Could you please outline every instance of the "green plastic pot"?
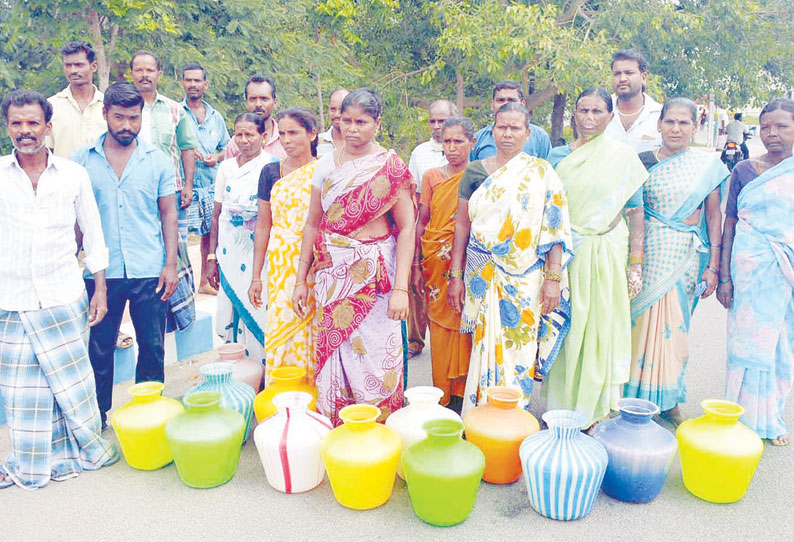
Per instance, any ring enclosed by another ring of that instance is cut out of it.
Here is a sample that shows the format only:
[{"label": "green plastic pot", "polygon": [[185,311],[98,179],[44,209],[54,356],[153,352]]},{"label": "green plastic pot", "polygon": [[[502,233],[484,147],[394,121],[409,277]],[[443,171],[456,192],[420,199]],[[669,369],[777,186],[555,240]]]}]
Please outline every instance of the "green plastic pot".
[{"label": "green plastic pot", "polygon": [[199,391],[182,399],[188,410],[169,421],[165,429],[167,441],[173,456],[179,476],[186,485],[196,488],[210,488],[224,484],[232,478],[236,470],[245,430],[245,419],[240,413],[220,406],[221,394],[215,391]]},{"label": "green plastic pot", "polygon": [[403,454],[402,463],[411,503],[417,516],[427,523],[438,526],[450,526],[463,522],[471,513],[474,507],[485,465],[485,457],[478,447],[461,439],[464,424],[457,420],[439,419],[426,422],[423,426],[429,437],[408,447]]}]

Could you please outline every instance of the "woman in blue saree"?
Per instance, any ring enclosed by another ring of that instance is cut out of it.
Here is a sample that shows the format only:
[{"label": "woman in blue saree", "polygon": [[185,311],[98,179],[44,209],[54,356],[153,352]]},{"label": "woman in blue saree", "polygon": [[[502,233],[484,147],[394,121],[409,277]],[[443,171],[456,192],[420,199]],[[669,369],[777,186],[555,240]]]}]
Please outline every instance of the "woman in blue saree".
[{"label": "woman in blue saree", "polygon": [[696,129],[697,105],[687,98],[674,98],[665,102],[658,123],[663,143],[660,148],[640,154],[640,158],[649,170],[650,177],[644,186],[643,197],[645,204],[645,255],[642,292],[631,301],[632,333],[632,352],[629,381],[625,388],[625,396],[651,401],[659,407],[663,416],[676,425],[684,420],[677,405],[686,401],[685,370],[689,355],[688,333],[691,317],[699,298],[711,295],[717,287],[720,259],[721,189],[730,173],[716,154],[689,148]]},{"label": "woman in blue saree", "polygon": [[725,398],[740,404],[745,410],[741,421],[775,445],[786,445],[790,443],[782,414],[793,383],[792,362],[794,355],[794,199],[794,100],[777,99],[766,105],[760,115],[760,137],[767,152],[759,158],[740,162],[733,170],[723,235],[723,254],[718,299],[728,310],[728,361]]}]

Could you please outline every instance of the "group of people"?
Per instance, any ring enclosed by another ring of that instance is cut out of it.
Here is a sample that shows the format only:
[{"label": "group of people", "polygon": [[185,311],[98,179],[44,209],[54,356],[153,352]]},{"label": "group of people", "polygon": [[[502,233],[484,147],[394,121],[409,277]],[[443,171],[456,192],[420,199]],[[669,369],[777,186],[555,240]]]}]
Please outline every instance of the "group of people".
[{"label": "group of people", "polygon": [[422,351],[428,326],[433,384],[444,391],[443,404],[463,412],[486,400],[489,386],[515,386],[527,408],[535,381],[541,380],[548,407],[578,409],[594,425],[608,416],[621,396],[648,398],[674,423],[682,421],[690,319],[699,299],[716,293],[729,312],[727,397],[745,406],[745,423],[776,444],[788,444],[782,410],[792,382],[794,242],[787,213],[794,193],[794,101],[774,100],[762,110],[760,135],[768,153],[737,165],[731,180],[724,228],[720,208],[729,172],[714,153],[689,148],[697,125],[697,105],[684,97],[658,103],[645,93],[647,62],[638,51],[619,51],[612,59],[613,96],[600,87],[584,90],[576,100],[572,117],[575,141],[553,148],[547,134],[532,122],[520,84],[510,81],[496,83],[491,100],[492,123],[479,130],[446,99],[429,104],[431,139],[414,149],[408,164],[377,142],[383,106],[377,91],[336,89],[329,96],[330,128],[321,134],[315,114],[305,107],[278,108],[274,80],[255,73],[244,86],[245,112],[235,117],[231,136],[222,115],[203,98],[209,84],[205,68],[191,63],[181,71],[185,99],[179,104],[156,91],[162,68],[156,53],[138,50],[130,59],[131,82],[115,82],[102,94],[91,82],[97,65],[90,44],[75,40],[61,51],[69,87],[49,99],[34,91],[13,91],[3,98],[2,111],[15,151],[0,160],[9,187],[0,193],[0,244],[8,256],[0,265],[0,383],[13,449],[0,468],[0,487],[16,484],[30,490],[118,460],[116,445],[102,436],[112,398],[113,355],[127,301],[139,348],[136,381],[163,380],[164,332],[191,325],[195,286],[186,248],[188,230],[202,236],[198,291],[217,293],[216,331],[225,341],[245,343],[249,356],[265,364],[265,386],[275,366],[301,366],[318,387],[318,409],[337,425],[342,407],[363,402],[379,406],[382,420],[403,405],[405,359]]}]

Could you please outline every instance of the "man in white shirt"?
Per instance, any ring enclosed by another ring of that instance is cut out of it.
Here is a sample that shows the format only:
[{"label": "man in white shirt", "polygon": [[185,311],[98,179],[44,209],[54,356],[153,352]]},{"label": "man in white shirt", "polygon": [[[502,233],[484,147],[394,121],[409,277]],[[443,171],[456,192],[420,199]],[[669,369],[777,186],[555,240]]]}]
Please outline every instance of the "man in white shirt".
[{"label": "man in white shirt", "polygon": [[429,123],[431,134],[431,138],[415,147],[412,152],[409,161],[409,169],[417,184],[417,192],[421,191],[422,176],[429,169],[443,166],[448,162],[443,154],[442,137],[442,128],[445,121],[450,118],[457,115],[457,108],[450,100],[435,100],[429,107]]},{"label": "man in white shirt", "polygon": [[[11,451],[4,463],[0,463],[0,488],[15,484],[26,489],[41,488],[51,480],[62,480],[75,476],[83,470],[94,470],[119,460],[115,445],[101,437],[101,422],[96,399],[95,384],[86,343],[87,328],[98,324],[107,313],[105,271],[108,264],[108,250],[105,245],[97,206],[87,172],[81,166],[52,154],[45,146],[45,137],[51,130],[52,107],[42,94],[19,89],[6,95],[0,105],[15,152],[0,158],[0,254],[0,378],[11,439]],[[93,274],[97,287],[89,303],[76,255],[75,224],[81,228],[86,267]]]},{"label": "man in white shirt", "polygon": [[634,50],[620,50],[613,55],[611,67],[614,96],[613,101],[615,114],[605,132],[612,139],[626,143],[633,147],[638,154],[661,146],[661,135],[657,126],[661,111],[662,105],[645,93],[647,77],[647,61],[641,52]]},{"label": "man in white shirt", "polygon": [[[411,153],[408,167],[417,184],[417,193],[421,192],[421,184],[424,173],[430,169],[444,166],[448,162],[443,154],[442,137],[442,130],[444,122],[448,119],[457,115],[457,108],[451,101],[441,99],[433,102],[429,108],[429,123],[431,134],[431,139],[418,145]],[[408,355],[414,357],[422,352],[427,328],[427,309],[424,291],[419,292],[412,290],[410,297],[409,317],[407,323]]]},{"label": "man in white shirt", "polygon": [[52,129],[47,138],[47,145],[57,156],[68,158],[75,150],[92,142],[107,128],[102,112],[103,95],[92,82],[97,69],[94,51],[90,43],[77,39],[67,44],[61,51],[64,73],[68,81],[68,87],[47,99],[53,106]]},{"label": "man in white shirt", "polygon": [[341,106],[344,99],[349,93],[348,89],[339,88],[332,91],[329,96],[328,110],[328,114],[331,125],[327,131],[318,134],[317,158],[332,152],[337,148],[344,146],[344,142],[340,127],[341,113]]}]

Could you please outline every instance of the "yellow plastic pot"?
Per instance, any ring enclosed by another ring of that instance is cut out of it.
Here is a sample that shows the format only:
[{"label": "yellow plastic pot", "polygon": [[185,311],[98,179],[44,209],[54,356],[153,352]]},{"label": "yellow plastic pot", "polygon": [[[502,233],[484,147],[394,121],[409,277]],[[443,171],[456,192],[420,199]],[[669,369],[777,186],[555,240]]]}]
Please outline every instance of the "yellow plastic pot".
[{"label": "yellow plastic pot", "polygon": [[112,417],[112,424],[118,438],[125,459],[131,467],[143,470],[155,470],[172,462],[173,456],[166,440],[165,427],[170,419],[185,411],[180,401],[160,396],[166,385],[159,382],[142,382],[132,386],[127,390],[133,399],[115,411]]},{"label": "yellow plastic pot", "polygon": [[272,383],[266,385],[265,389],[257,395],[254,401],[254,410],[257,421],[259,423],[276,413],[277,409],[272,400],[277,394],[288,391],[299,391],[308,393],[312,396],[312,400],[307,409],[316,411],[316,403],[317,393],[316,388],[307,381],[307,374],[305,369],[299,367],[289,366],[275,367],[271,372]]},{"label": "yellow plastic pot", "polygon": [[321,444],[321,452],[332,488],[335,497],[340,504],[349,508],[360,510],[375,508],[385,503],[391,497],[401,452],[401,440],[395,431],[376,422],[381,410],[372,405],[360,404],[347,406],[341,410],[339,414],[344,423],[327,434]]},{"label": "yellow plastic pot", "polygon": [[692,494],[706,501],[717,503],[729,503],[739,501],[746,493],[764,449],[763,442],[757,434],[738,421],[745,410],[739,405],[730,401],[710,399],[700,403],[706,415],[683,422],[677,430],[677,435],[684,485]]}]

